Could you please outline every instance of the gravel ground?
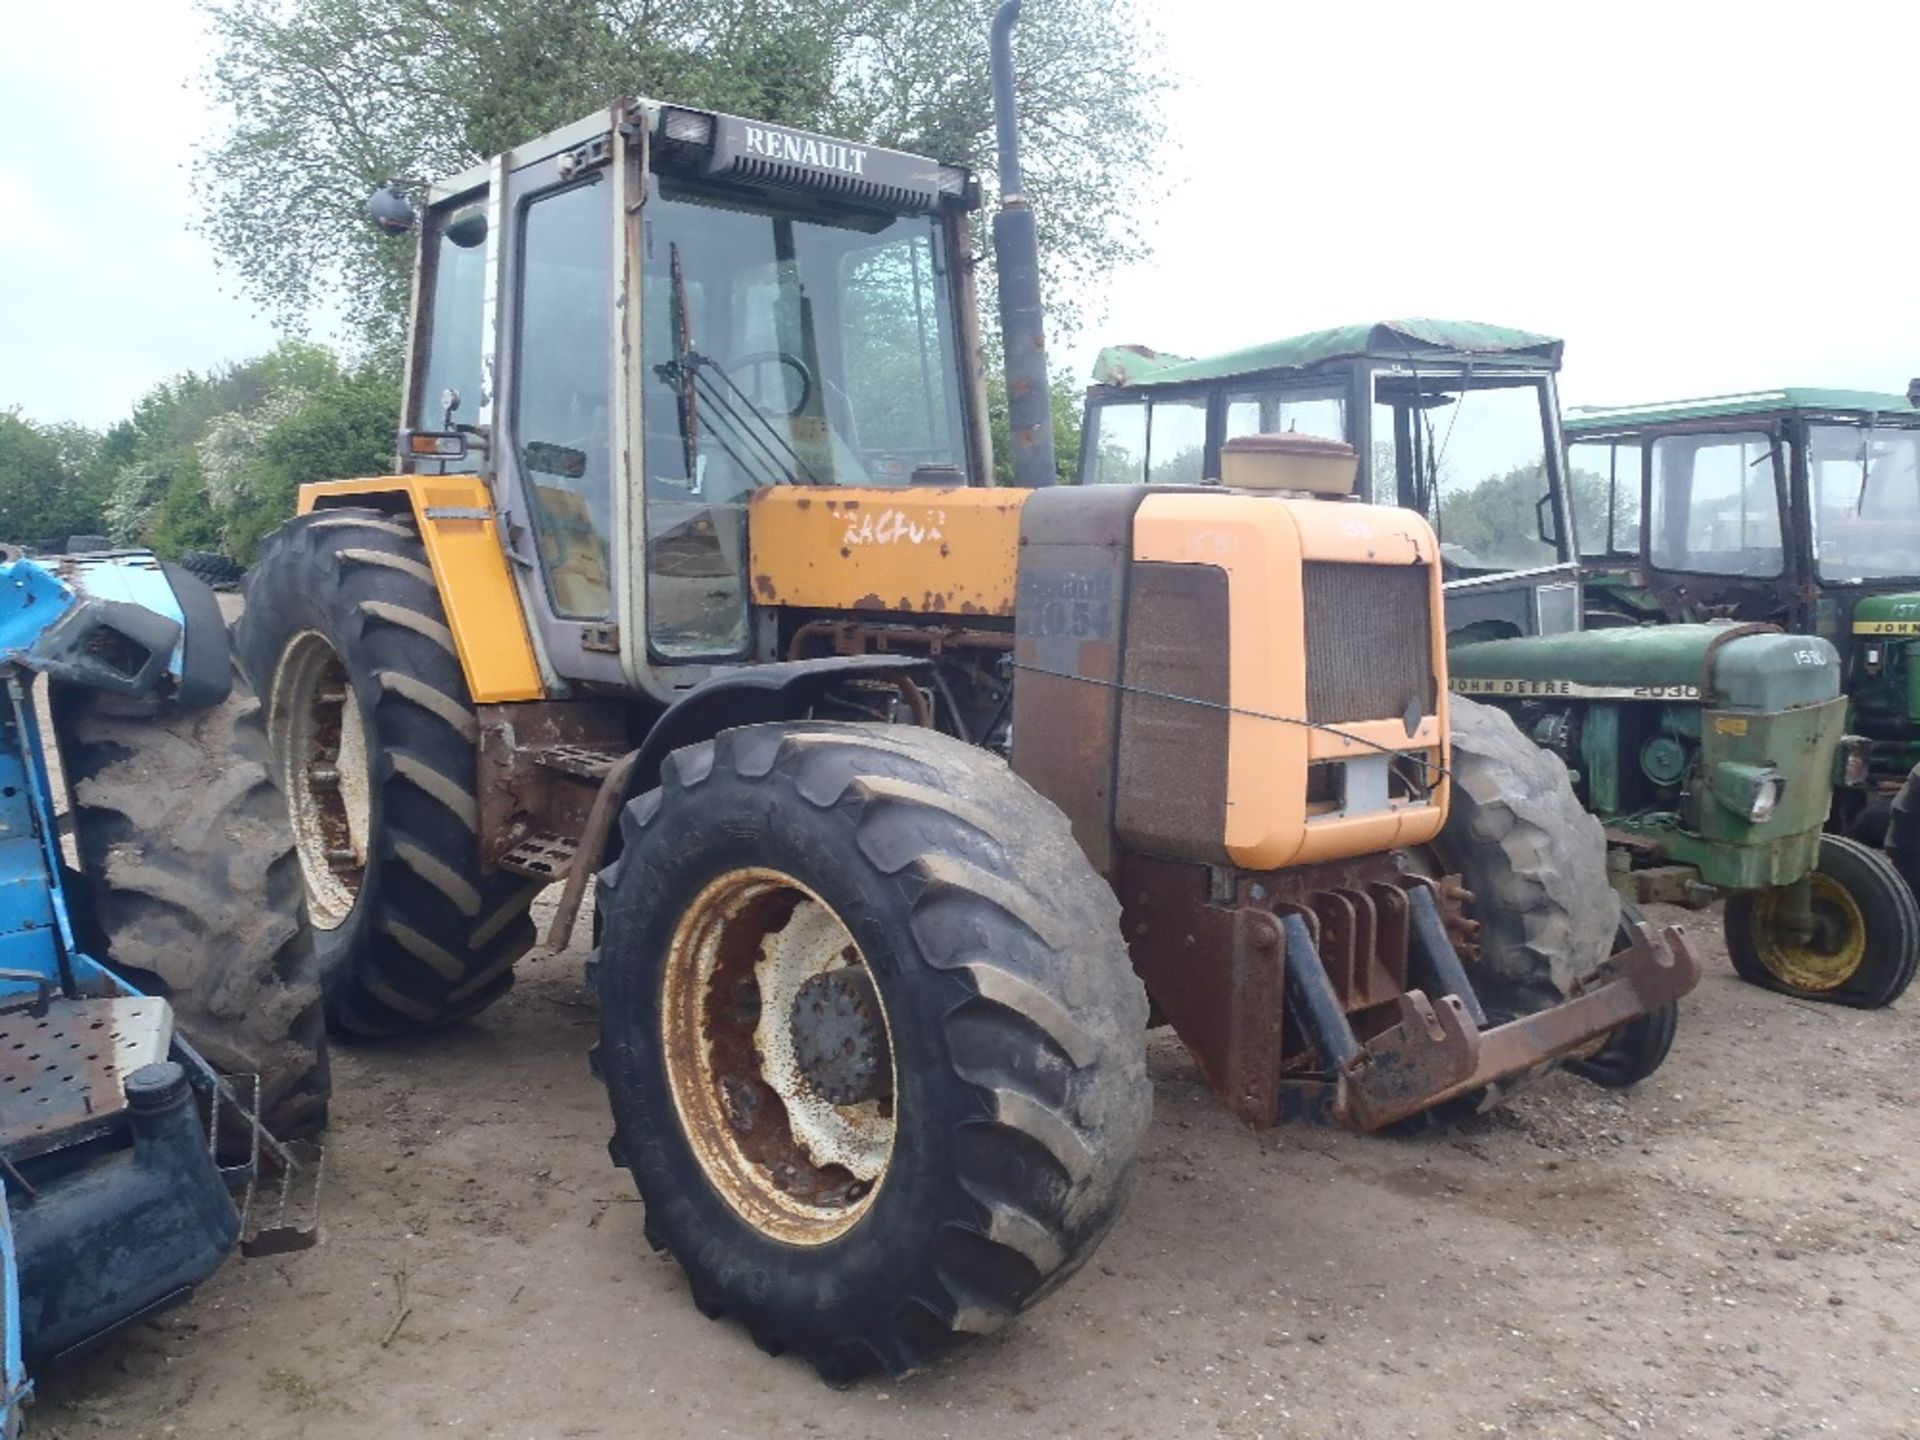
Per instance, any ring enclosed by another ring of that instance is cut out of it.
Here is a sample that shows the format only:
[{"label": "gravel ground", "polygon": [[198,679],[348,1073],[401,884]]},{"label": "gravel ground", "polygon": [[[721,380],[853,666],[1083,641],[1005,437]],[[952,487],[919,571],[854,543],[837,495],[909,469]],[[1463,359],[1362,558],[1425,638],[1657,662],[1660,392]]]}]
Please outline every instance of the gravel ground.
[{"label": "gravel ground", "polygon": [[1708,976],[1686,1007],[1673,1060],[1637,1092],[1617,1096],[1558,1075],[1462,1131],[1404,1141],[1308,1130],[1251,1135],[1219,1108],[1175,1040],[1153,1039],[1157,1108],[1129,1210],[1083,1274],[1011,1329],[912,1379],[827,1391],[799,1361],[766,1359],[736,1326],[701,1319],[675,1266],[647,1251],[631,1184],[606,1161],[606,1103],[584,1065],[594,1014],[577,951],[529,960],[511,997],[471,1024],[424,1040],[338,1050],[324,1244],[302,1255],[231,1263],[191,1302],[43,1382],[31,1432],[42,1437],[396,1437],[805,1436],[1400,1437],[1521,1436],[1920,1437],[1920,1147],[1916,1147],[1915,1001],[1873,1015],[1788,1002],[1737,983],[1718,943],[1717,914],[1653,916],[1688,921]]}]

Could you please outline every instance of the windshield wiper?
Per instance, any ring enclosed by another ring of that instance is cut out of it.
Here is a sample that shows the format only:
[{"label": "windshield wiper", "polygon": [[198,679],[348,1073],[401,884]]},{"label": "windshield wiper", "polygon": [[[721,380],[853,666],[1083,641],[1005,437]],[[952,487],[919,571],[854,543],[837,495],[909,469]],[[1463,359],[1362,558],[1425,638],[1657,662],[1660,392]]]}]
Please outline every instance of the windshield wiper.
[{"label": "windshield wiper", "polygon": [[701,398],[703,392],[715,419],[724,419],[748,453],[742,454],[719,428],[711,428],[712,438],[735,464],[758,484],[820,483],[784,436],[758,409],[717,360],[699,353],[693,342],[690,307],[678,242],[669,245],[673,324],[673,359],[656,367],[655,374],[675,388],[684,462],[690,487],[698,494],[701,489],[698,448]]}]

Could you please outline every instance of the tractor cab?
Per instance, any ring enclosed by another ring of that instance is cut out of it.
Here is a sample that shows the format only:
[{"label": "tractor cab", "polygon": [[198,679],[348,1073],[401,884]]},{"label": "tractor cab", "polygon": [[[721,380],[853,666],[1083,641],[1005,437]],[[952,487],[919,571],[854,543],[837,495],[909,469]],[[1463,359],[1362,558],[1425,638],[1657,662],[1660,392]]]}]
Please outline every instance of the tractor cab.
[{"label": "tractor cab", "polygon": [[1589,623],[1607,625],[1710,618],[1769,623],[1829,640],[1841,653],[1851,729],[1863,738],[1853,768],[1869,767],[1875,779],[1862,786],[1858,773],[1836,808],[1836,824],[1876,842],[1885,831],[1892,793],[1920,759],[1920,537],[1920,412],[1906,395],[1831,390],[1788,389],[1659,404],[1574,410],[1566,426],[1581,545],[1591,574],[1587,599]]},{"label": "tractor cab", "polygon": [[523,607],[552,680],[683,690],[702,663],[746,659],[750,647],[747,500],[771,487],[953,485],[988,473],[968,223],[980,190],[965,168],[732,116],[631,99],[432,188],[423,220],[402,460],[412,474],[477,474],[504,523]]},{"label": "tractor cab", "polygon": [[[1650,613],[1667,618],[1723,617],[1776,623],[1827,638],[1845,653],[1857,637],[1894,633],[1881,628],[1890,601],[1920,601],[1920,411],[1898,394],[1790,389],[1666,404],[1574,409],[1567,419],[1569,458],[1583,557],[1604,582],[1594,597],[1602,624]],[[1920,602],[1908,613],[1920,621]]]},{"label": "tractor cab", "polygon": [[1474,323],[1406,319],[1320,331],[1206,359],[1188,359],[1127,345],[1102,351],[1087,398],[1079,472],[1080,484],[1195,484],[1219,481],[1223,452],[1243,437],[1289,433],[1342,441],[1357,451],[1360,498],[1417,510],[1428,518],[1440,540],[1449,635],[1456,640],[1562,632],[1578,627],[1578,592],[1564,491],[1555,381],[1563,344],[1546,336]]}]

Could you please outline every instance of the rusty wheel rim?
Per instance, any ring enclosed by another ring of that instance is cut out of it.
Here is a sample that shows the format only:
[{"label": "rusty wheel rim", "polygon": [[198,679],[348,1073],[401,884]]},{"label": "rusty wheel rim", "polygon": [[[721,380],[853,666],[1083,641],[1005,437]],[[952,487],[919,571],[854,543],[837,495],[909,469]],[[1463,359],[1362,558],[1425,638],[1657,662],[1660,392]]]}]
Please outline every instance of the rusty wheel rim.
[{"label": "rusty wheel rim", "polygon": [[1788,939],[1780,929],[1779,914],[1784,905],[1784,889],[1765,890],[1754,905],[1751,940],[1764,968],[1784,985],[1806,992],[1829,992],[1854,978],[1865,960],[1867,943],[1866,920],[1858,903],[1843,885],[1827,874],[1817,872],[1811,877],[1814,932],[1805,942]]},{"label": "rusty wheel rim", "polygon": [[811,889],[770,868],[731,870],[708,884],[683,913],[672,937],[662,996],[663,1057],[669,1086],[684,1131],[708,1181],[742,1219],[781,1243],[818,1246],[844,1235],[870,1209],[888,1171],[898,1130],[895,1115],[896,1071],[886,1005],[857,945],[841,918]]},{"label": "rusty wheel rim", "polygon": [[364,885],[371,827],[371,798],[365,727],[343,663],[330,643],[318,632],[308,631],[293,637],[276,672],[269,704],[268,730],[275,766],[283,780],[296,849],[305,882],[312,923],[320,930],[338,929],[351,913]]}]

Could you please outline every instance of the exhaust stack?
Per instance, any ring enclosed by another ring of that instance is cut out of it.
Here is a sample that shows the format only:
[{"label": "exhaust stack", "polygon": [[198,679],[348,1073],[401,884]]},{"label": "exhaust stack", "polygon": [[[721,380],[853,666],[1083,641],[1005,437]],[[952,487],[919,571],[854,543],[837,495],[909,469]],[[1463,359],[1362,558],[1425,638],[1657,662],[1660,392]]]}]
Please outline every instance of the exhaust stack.
[{"label": "exhaust stack", "polygon": [[992,223],[999,283],[999,301],[1006,372],[1014,485],[1039,489],[1055,483],[1056,473],[1035,218],[1022,193],[1014,94],[1011,34],[1020,12],[1021,0],[1002,0],[991,28],[991,61],[1001,203]]}]

